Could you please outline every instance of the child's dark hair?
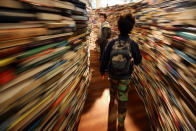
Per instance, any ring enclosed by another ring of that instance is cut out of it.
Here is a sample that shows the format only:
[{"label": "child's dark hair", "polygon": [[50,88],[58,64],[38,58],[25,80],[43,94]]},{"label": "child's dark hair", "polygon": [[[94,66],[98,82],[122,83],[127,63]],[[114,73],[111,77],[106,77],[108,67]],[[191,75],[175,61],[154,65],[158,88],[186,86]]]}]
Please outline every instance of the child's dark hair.
[{"label": "child's dark hair", "polygon": [[107,15],[104,13],[100,13],[99,16],[103,16],[105,19],[106,20],[107,19]]},{"label": "child's dark hair", "polygon": [[121,35],[128,35],[132,30],[134,26],[135,22],[135,20],[133,16],[131,15],[133,14],[128,14],[124,16],[120,16],[119,20],[118,21],[118,28],[120,32]]}]

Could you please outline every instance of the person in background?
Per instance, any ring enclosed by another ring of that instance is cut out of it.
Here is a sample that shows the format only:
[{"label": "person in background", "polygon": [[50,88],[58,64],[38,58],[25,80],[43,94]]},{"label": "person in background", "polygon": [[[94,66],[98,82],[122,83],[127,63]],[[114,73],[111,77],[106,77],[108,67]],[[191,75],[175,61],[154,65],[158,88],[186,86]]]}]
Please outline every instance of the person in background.
[{"label": "person in background", "polygon": [[114,103],[116,98],[118,102],[118,130],[121,131],[125,130],[124,128],[124,124],[128,103],[128,97],[129,85],[134,65],[138,65],[142,62],[142,57],[137,43],[136,43],[130,38],[128,34],[131,32],[133,27],[134,27],[135,21],[131,14],[126,14],[128,15],[121,16],[118,21],[118,28],[120,32],[120,34],[117,39],[113,39],[108,45],[102,59],[101,64],[100,71],[103,78],[104,79],[105,70],[108,69],[109,73],[110,81],[111,85],[110,90],[110,98],[109,111],[108,126],[110,126],[109,123],[110,117],[114,117],[114,114],[111,113],[112,109],[115,105]]},{"label": "person in background", "polygon": [[99,45],[100,49],[100,61],[101,61],[105,48],[108,42],[109,37],[110,39],[111,33],[111,29],[109,23],[105,20],[107,19],[107,15],[103,13],[102,12],[99,16],[100,20],[100,24],[98,38],[96,43]]}]

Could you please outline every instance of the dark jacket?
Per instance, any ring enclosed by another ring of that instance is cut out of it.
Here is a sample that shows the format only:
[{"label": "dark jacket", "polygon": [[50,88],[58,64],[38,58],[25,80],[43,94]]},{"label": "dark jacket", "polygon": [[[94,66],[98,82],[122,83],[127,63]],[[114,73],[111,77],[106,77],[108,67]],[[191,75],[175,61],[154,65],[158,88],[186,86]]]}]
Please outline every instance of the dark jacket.
[{"label": "dark jacket", "polygon": [[[101,64],[100,71],[103,76],[104,74],[106,69],[108,68],[109,74],[111,78],[116,79],[125,80],[130,78],[133,71],[133,66],[130,66],[129,73],[127,75],[119,76],[114,76],[110,69],[109,60],[110,62],[110,53],[114,44],[116,40],[117,39],[112,40],[108,45],[108,47],[107,47],[105,52],[104,53]],[[136,44],[132,39],[131,41],[131,47],[132,55],[134,60],[134,64],[137,65],[139,65],[140,64],[142,60],[142,56],[139,49],[137,42]],[[122,36],[120,34],[118,39],[123,40],[125,40],[130,39],[128,35],[126,36]]]},{"label": "dark jacket", "polygon": [[98,38],[97,42],[101,48],[104,47],[104,49],[106,45],[107,45],[109,37],[110,39],[111,33],[111,29],[107,27],[103,27],[102,30],[102,32],[100,38]]},{"label": "dark jacket", "polygon": [[110,26],[108,22],[105,22],[102,27],[101,29],[101,33],[97,41],[98,45],[99,43],[100,51],[100,61],[102,59],[105,48],[108,43],[108,39],[110,38],[111,34],[111,30]]}]

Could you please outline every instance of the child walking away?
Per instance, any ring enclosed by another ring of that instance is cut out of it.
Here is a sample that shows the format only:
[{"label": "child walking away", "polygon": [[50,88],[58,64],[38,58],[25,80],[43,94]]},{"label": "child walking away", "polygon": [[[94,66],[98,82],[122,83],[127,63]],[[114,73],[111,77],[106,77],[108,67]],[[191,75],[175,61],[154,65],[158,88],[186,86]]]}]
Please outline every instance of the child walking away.
[{"label": "child walking away", "polygon": [[100,24],[101,24],[99,28],[100,28],[99,31],[98,39],[97,39],[96,43],[99,45],[100,49],[100,60],[102,59],[105,48],[108,42],[109,37],[110,39],[111,33],[111,29],[109,23],[105,20],[107,20],[107,15],[103,13],[101,13],[100,16]]},{"label": "child walking away", "polygon": [[[128,15],[123,16],[122,15],[118,21],[118,28],[120,32],[120,34],[118,38],[113,40],[109,43],[102,60],[100,70],[101,74],[104,76],[106,68],[107,70],[108,68],[111,85],[110,90],[110,99],[109,112],[109,116],[108,120],[112,120],[111,119],[110,117],[114,116],[111,112],[112,108],[114,108],[114,102],[116,98],[118,102],[118,130],[120,131],[124,131],[124,122],[126,114],[128,103],[128,98],[129,84],[134,65],[138,65],[142,62],[142,58],[138,45],[131,38],[130,39],[128,34],[131,32],[133,27],[135,23],[135,19],[133,18],[131,14],[126,14]],[[108,130],[110,130],[109,127]]]}]

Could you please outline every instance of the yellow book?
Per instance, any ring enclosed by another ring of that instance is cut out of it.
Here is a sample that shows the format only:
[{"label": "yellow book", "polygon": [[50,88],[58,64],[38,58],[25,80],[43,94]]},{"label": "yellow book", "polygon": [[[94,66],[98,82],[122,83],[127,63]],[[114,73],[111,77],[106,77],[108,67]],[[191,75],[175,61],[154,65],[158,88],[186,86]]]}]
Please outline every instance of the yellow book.
[{"label": "yellow book", "polygon": [[0,67],[6,66],[16,61],[16,57],[11,57],[9,58],[8,58],[0,60]]},{"label": "yellow book", "polygon": [[79,35],[78,35],[74,37],[69,38],[68,41],[69,42],[71,42],[73,40],[78,39],[86,35],[88,33],[84,33]]},{"label": "yellow book", "polygon": [[[72,92],[74,90],[81,78],[82,77],[78,77],[77,79],[76,77],[76,80],[74,84],[72,85],[70,86],[72,86],[69,92]],[[67,104],[66,101],[63,106],[60,108],[60,112],[64,112],[63,111],[65,108]],[[69,95],[68,96],[69,98]]]},{"label": "yellow book", "polygon": [[55,92],[54,92],[51,94],[42,101],[37,105],[30,110],[14,122],[7,130],[17,130],[21,128],[24,123],[24,122],[29,120],[40,111],[43,111],[43,108],[52,101],[53,96]]}]

